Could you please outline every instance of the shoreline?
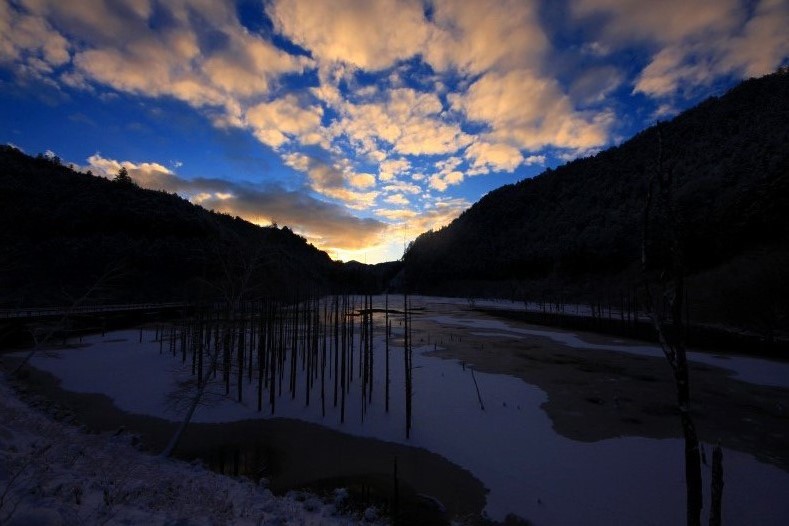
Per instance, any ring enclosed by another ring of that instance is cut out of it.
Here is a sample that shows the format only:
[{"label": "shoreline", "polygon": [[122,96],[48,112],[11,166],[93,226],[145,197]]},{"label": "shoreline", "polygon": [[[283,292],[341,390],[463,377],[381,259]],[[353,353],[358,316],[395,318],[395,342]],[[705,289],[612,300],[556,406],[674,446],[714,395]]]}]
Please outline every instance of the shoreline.
[{"label": "shoreline", "polygon": [[[480,524],[486,501],[486,488],[470,472],[425,449],[334,431],[323,426],[298,420],[275,417],[220,423],[190,423],[174,456],[185,463],[199,460],[210,471],[232,477],[238,475],[254,480],[262,477],[268,481],[266,487],[279,496],[298,490],[329,492],[328,482],[335,487],[348,486],[374,494],[380,502],[391,495],[393,462],[397,457],[401,513],[436,515],[435,507],[424,499],[429,497],[441,503],[452,517],[462,517],[470,524]],[[23,380],[28,397],[46,405],[58,405],[91,433],[114,433],[140,436],[143,456],[162,450],[179,423],[154,417],[130,413],[118,408],[107,395],[92,393],[80,393],[62,389],[59,378],[29,365],[29,375]],[[262,473],[258,468],[262,461],[266,468]],[[233,469],[234,456],[239,469]]]},{"label": "shoreline", "polygon": [[[629,319],[610,314],[602,317],[568,313],[536,311],[503,307],[489,307],[471,307],[474,311],[494,317],[548,327],[553,327],[568,330],[590,332],[605,336],[615,336],[655,343],[658,341],[652,323],[642,319]],[[789,340],[781,339],[769,341],[759,334],[745,332],[709,325],[691,323],[685,328],[687,344],[695,349],[720,353],[742,354],[741,348],[748,348],[748,356],[789,361]]]},{"label": "shoreline", "polygon": [[[514,376],[545,391],[549,397],[542,407],[552,421],[555,431],[565,437],[582,442],[592,442],[626,436],[653,438],[681,438],[682,432],[676,408],[676,391],[670,368],[664,358],[632,355],[616,351],[577,349],[540,337],[497,334],[493,331],[474,335],[475,329],[438,323],[430,319],[435,312],[429,314],[416,311],[413,319],[414,341],[440,347],[430,355],[464,362],[482,372]],[[691,381],[692,412],[702,441],[713,444],[719,441],[724,447],[746,452],[789,473],[789,389],[752,384],[734,377],[731,372],[708,364],[689,362]],[[570,331],[584,340],[598,344],[611,343],[617,345],[643,343],[611,338],[601,334]],[[518,327],[539,330],[544,327],[514,321]],[[471,309],[476,318],[495,318]],[[453,306],[454,315],[464,312]]]},{"label": "shoreline", "polygon": [[206,521],[216,524],[230,523],[241,526],[268,523],[278,524],[294,520],[306,526],[365,524],[385,524],[378,517],[371,521],[336,502],[323,501],[312,495],[275,496],[269,489],[245,479],[219,475],[194,462],[162,458],[144,453],[137,448],[134,435],[124,432],[91,432],[76,426],[61,403],[49,404],[42,398],[32,406],[29,390],[21,399],[16,390],[15,381],[4,376],[0,380],[0,483],[4,498],[0,503],[0,519],[7,525],[40,524],[103,524],[109,522],[161,526],[184,522]]}]

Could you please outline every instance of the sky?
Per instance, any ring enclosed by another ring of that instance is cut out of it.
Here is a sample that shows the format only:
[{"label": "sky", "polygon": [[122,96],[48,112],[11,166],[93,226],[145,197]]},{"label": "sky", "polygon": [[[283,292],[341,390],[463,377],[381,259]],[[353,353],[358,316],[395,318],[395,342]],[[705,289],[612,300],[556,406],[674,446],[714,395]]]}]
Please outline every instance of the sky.
[{"label": "sky", "polygon": [[139,186],[176,193],[206,208],[239,216],[257,224],[287,226],[336,259],[374,263],[401,258],[405,245],[422,232],[442,227],[491,190],[612,146],[712,95],[720,95],[742,79],[771,73],[789,58],[789,0],[272,0],[0,0],[0,140],[32,155],[44,152],[93,175],[111,177],[123,166]]}]

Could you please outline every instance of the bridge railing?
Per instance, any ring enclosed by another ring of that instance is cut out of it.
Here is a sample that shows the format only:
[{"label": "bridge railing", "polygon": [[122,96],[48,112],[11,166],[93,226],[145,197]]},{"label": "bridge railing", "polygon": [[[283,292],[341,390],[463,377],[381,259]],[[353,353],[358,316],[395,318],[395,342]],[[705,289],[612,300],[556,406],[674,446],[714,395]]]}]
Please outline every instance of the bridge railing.
[{"label": "bridge railing", "polygon": [[190,306],[188,303],[178,302],[168,302],[164,303],[146,303],[124,304],[86,305],[82,305],[70,308],[56,307],[23,308],[11,309],[0,309],[0,319],[34,318],[41,317],[53,317],[69,315],[92,314],[119,312],[129,312],[147,310],[157,310],[184,307]]}]

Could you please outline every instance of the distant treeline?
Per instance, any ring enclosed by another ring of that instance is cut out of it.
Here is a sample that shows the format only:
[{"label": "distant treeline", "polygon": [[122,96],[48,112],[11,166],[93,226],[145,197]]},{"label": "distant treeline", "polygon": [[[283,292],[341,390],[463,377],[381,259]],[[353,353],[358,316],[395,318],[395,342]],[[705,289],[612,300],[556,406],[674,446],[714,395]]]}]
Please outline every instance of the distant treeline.
[{"label": "distant treeline", "polygon": [[110,180],[71,170],[55,158],[28,156],[14,148],[2,146],[0,154],[0,307],[66,304],[90,291],[89,301],[139,301],[189,299],[249,299],[301,292],[376,292],[396,269],[394,265],[371,266],[338,263],[286,227],[259,227],[240,218],[205,210],[174,194],[140,188],[126,180]]},{"label": "distant treeline", "polygon": [[672,236],[679,236],[689,280],[689,308],[698,321],[732,323],[746,327],[786,328],[789,296],[789,74],[782,70],[762,78],[745,81],[718,99],[714,97],[670,120],[647,129],[621,145],[545,172],[536,177],[492,191],[445,228],[420,235],[405,254],[407,281],[411,290],[430,293],[558,300],[609,300],[616,305],[622,296],[634,294],[642,278],[640,263],[643,218],[649,177],[657,171],[661,145],[664,168],[673,174],[679,227],[671,229],[660,214],[652,218],[648,247],[654,271],[665,265]]}]

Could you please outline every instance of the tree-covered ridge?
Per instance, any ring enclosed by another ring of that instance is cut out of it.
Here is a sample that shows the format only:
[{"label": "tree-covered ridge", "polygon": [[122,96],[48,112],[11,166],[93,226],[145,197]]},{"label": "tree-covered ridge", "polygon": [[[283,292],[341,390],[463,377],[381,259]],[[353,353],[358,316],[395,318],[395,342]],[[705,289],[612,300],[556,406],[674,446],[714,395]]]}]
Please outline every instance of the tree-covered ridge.
[{"label": "tree-covered ridge", "polygon": [[[661,135],[665,166],[673,172],[676,183],[675,194],[687,270],[697,274],[746,257],[758,258],[750,274],[762,272],[770,259],[783,257],[789,247],[789,108],[789,74],[783,69],[774,74],[744,82],[723,96],[711,98],[670,121],[653,126],[619,146],[491,192],[444,229],[419,236],[405,256],[409,282],[418,290],[443,293],[448,283],[458,291],[473,281],[485,281],[493,291],[493,282],[516,282],[533,291],[535,285],[572,292],[593,290],[603,276],[607,287],[613,281],[625,288],[637,281],[646,190],[649,177],[657,168]],[[670,233],[656,227],[652,247],[659,247]],[[738,274],[747,273],[749,265],[738,265]],[[746,281],[754,276],[740,275],[736,278]]]},{"label": "tree-covered ridge", "polygon": [[[32,158],[11,147],[1,147],[0,153],[0,243],[3,248],[0,258],[1,301],[7,306],[55,304],[70,296],[79,295],[102,275],[112,270],[113,281],[103,294],[105,300],[144,300],[207,297],[239,292],[252,296],[293,291],[297,288],[328,289],[358,277],[350,272],[286,227],[258,227],[239,218],[206,210],[174,194],[144,189],[124,182],[123,176],[110,180],[78,172],[61,165],[58,159]],[[248,275],[249,279],[238,292],[241,276]]]}]

